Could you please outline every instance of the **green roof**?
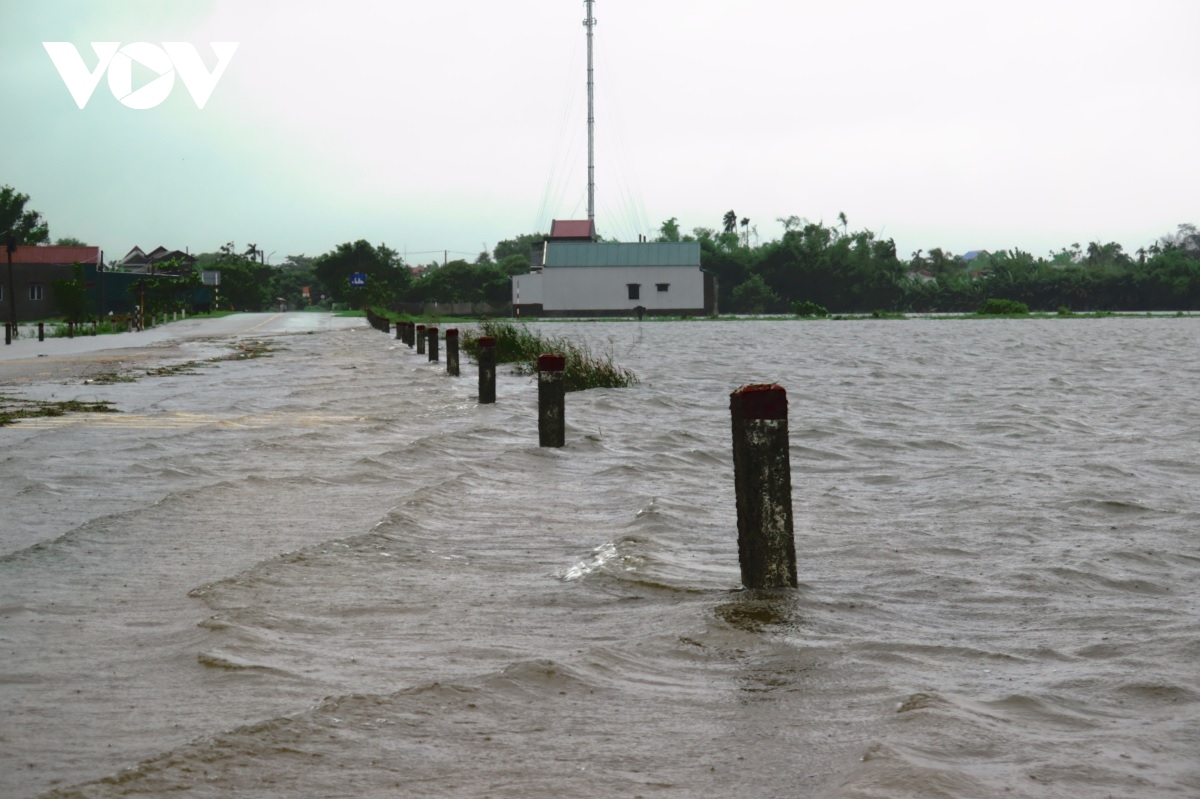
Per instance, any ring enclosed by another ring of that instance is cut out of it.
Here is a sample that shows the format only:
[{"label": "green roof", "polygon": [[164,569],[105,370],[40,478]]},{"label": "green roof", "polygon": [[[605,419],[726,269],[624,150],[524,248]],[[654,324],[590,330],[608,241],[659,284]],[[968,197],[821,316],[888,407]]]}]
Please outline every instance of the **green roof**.
[{"label": "green roof", "polygon": [[700,246],[698,242],[605,243],[556,241],[550,240],[547,245],[545,266],[549,268],[562,267],[595,267],[610,266],[617,267],[640,266],[700,266]]}]

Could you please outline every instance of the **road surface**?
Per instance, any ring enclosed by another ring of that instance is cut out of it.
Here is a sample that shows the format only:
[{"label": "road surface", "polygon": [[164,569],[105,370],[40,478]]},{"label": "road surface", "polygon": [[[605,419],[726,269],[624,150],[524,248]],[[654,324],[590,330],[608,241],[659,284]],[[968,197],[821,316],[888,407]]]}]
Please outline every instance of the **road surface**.
[{"label": "road surface", "polygon": [[150,362],[161,365],[210,358],[223,354],[240,339],[296,334],[366,326],[365,319],[310,312],[245,313],[215,318],[196,318],[170,323],[139,332],[69,338],[48,338],[40,343],[26,326],[21,337],[0,349],[0,387],[82,379],[100,374],[117,372]]}]

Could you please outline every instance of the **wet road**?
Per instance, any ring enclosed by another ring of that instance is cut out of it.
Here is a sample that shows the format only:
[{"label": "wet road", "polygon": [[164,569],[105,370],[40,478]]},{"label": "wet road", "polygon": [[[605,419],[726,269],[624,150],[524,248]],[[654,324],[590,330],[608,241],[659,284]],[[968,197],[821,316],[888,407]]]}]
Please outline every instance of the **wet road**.
[{"label": "wet road", "polygon": [[242,338],[298,334],[365,327],[365,320],[353,317],[339,317],[323,313],[291,312],[287,313],[247,313],[215,318],[195,318],[173,322],[142,331],[109,335],[37,339],[35,327],[23,326],[21,337],[0,349],[0,386],[62,381],[87,377],[106,372],[116,372],[153,360],[160,364],[210,358],[222,354],[233,343]]}]

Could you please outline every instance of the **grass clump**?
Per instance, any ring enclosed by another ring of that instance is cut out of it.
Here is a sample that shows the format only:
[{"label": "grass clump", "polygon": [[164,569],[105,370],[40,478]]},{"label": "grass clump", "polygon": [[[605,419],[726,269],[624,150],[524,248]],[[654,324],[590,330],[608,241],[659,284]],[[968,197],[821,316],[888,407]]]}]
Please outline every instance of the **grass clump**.
[{"label": "grass clump", "polygon": [[992,298],[986,300],[977,312],[978,315],[995,316],[1029,316],[1029,308],[1025,303],[1013,300]]},{"label": "grass clump", "polygon": [[811,301],[794,301],[791,306],[793,314],[800,317],[808,317],[827,318],[830,314],[826,307]]},{"label": "grass clump", "polygon": [[565,357],[564,388],[568,392],[599,388],[622,388],[637,384],[638,380],[633,371],[615,363],[611,352],[595,353],[588,346],[559,337],[547,337],[529,330],[523,323],[519,325],[507,320],[484,319],[476,327],[465,330],[462,336],[462,348],[472,360],[478,361],[479,348],[478,341],[480,337],[489,336],[496,338],[497,363],[512,363],[519,375],[536,375],[538,357],[543,354],[560,354]]},{"label": "grass clump", "polygon": [[93,402],[86,402],[75,400],[55,401],[30,400],[22,398],[0,395],[0,427],[11,424],[22,419],[63,416],[68,413],[108,413],[117,412],[110,403],[105,401]]}]

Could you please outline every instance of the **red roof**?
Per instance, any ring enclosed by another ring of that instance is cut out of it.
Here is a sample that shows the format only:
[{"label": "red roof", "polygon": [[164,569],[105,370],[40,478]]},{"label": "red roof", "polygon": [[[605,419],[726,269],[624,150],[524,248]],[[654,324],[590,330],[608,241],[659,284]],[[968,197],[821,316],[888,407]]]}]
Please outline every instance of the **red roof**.
[{"label": "red roof", "polygon": [[[100,248],[96,246],[64,246],[48,245],[42,246],[18,245],[12,255],[12,264],[50,264],[69,265],[76,262],[83,264],[100,264]],[[0,251],[4,251],[2,246]]]},{"label": "red roof", "polygon": [[550,239],[579,239],[590,240],[594,239],[595,229],[593,220],[552,220]]}]

